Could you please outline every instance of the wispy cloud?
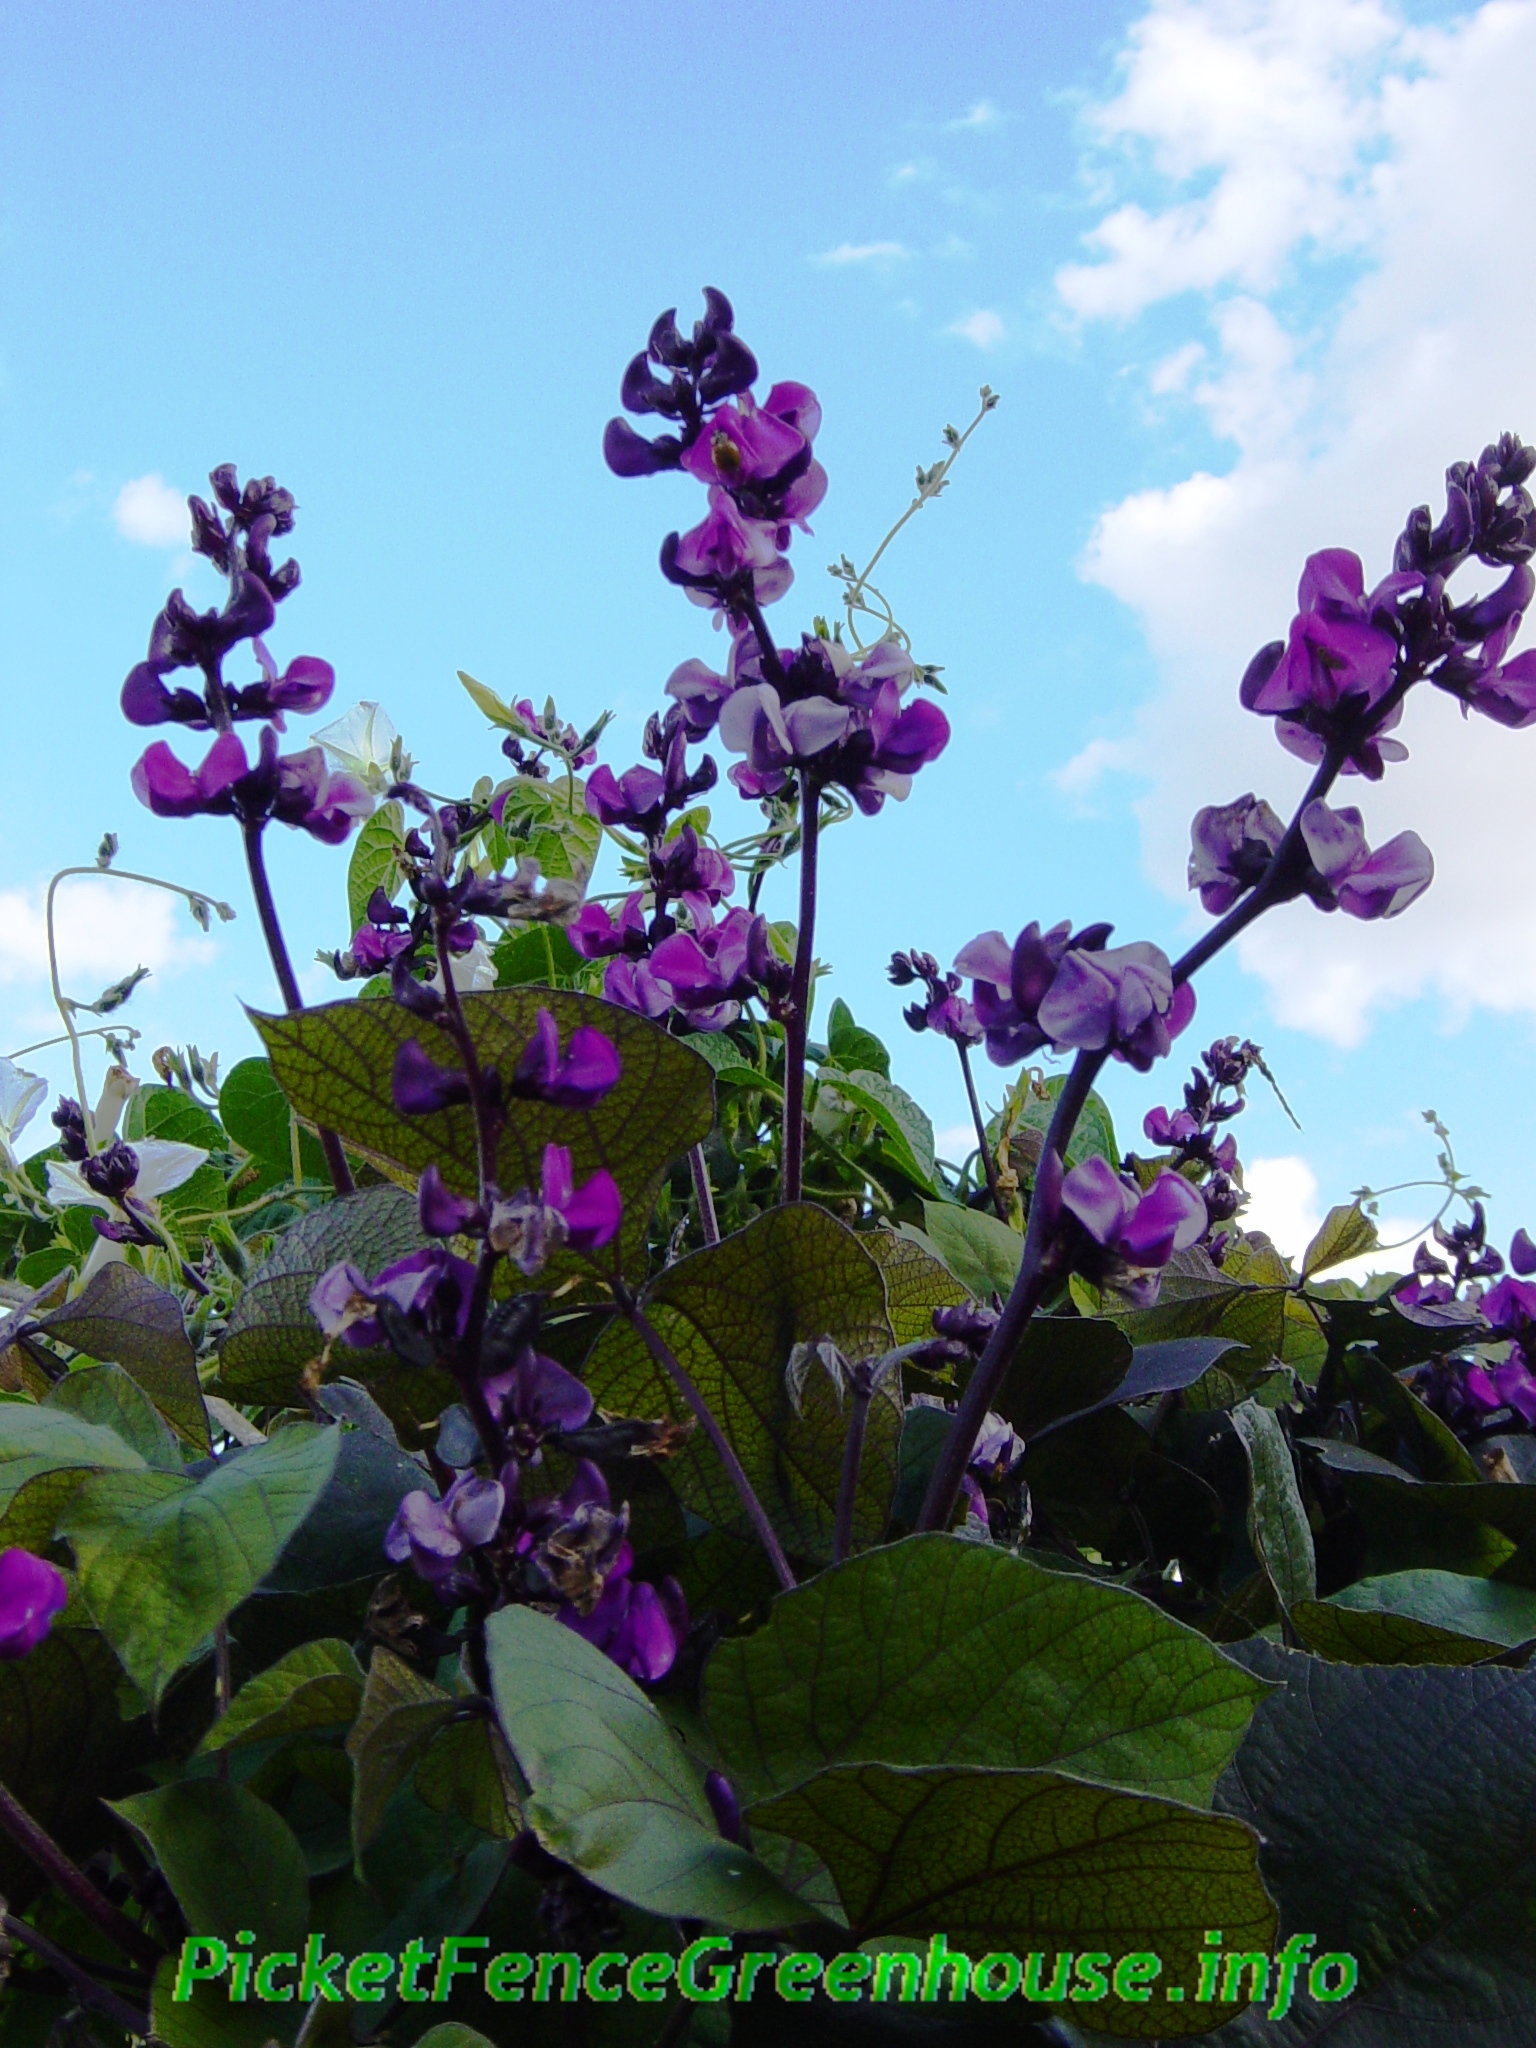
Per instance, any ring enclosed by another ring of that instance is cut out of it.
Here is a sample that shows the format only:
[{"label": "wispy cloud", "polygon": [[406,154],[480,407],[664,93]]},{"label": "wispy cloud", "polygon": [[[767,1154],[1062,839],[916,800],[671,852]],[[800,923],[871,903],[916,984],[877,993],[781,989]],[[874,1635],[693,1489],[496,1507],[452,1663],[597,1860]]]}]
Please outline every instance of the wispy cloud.
[{"label": "wispy cloud", "polygon": [[113,521],[121,537],[137,544],[159,548],[172,548],[189,544],[190,528],[186,497],[167,484],[159,472],[153,472],[123,484],[112,506]]},{"label": "wispy cloud", "polygon": [[989,130],[1002,125],[1006,117],[993,101],[982,98],[966,114],[947,123],[946,128],[952,132]]},{"label": "wispy cloud", "polygon": [[1001,315],[990,309],[982,309],[952,323],[946,331],[967,340],[983,350],[992,350],[1005,339],[1006,327]]},{"label": "wispy cloud", "polygon": [[840,267],[873,263],[900,261],[906,259],[910,253],[902,243],[894,241],[879,241],[857,244],[846,241],[832,249],[812,256],[811,261],[820,267]]}]

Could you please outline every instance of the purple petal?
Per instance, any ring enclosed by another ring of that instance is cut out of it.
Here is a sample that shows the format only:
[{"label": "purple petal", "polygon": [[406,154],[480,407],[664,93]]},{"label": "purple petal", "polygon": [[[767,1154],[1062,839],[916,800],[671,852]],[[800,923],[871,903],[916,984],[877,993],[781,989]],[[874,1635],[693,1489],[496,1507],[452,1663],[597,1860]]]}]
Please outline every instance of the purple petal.
[{"label": "purple petal", "polygon": [[1116,1244],[1126,1221],[1135,1213],[1138,1198],[1135,1190],[1121,1178],[1107,1160],[1096,1155],[1072,1169],[1065,1177],[1060,1190],[1060,1205],[1071,1212],[1098,1243],[1106,1247]]},{"label": "purple petal", "polygon": [[439,1067],[425,1052],[417,1040],[404,1041],[396,1054],[392,1077],[393,1099],[397,1110],[404,1116],[424,1115],[471,1100],[468,1076],[462,1072]]},{"label": "purple petal", "polygon": [[48,1635],[55,1615],[64,1609],[68,1596],[68,1581],[54,1565],[22,1548],[10,1548],[0,1553],[0,1661],[16,1661],[30,1652]]}]

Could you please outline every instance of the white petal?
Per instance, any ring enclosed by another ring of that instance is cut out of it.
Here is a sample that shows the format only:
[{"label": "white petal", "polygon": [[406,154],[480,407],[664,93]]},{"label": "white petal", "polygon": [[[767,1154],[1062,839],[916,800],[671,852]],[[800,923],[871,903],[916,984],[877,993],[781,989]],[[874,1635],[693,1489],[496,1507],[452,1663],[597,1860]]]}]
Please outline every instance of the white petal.
[{"label": "white petal", "polygon": [[73,1163],[49,1161],[47,1165],[47,1189],[48,1199],[54,1207],[91,1206],[110,1212],[113,1205],[84,1182],[78,1167]]},{"label": "white petal", "polygon": [[207,1149],[150,1138],[135,1142],[132,1148],[139,1159],[139,1172],[132,1192],[140,1198],[154,1198],[182,1186],[208,1157]]},{"label": "white petal", "polygon": [[0,1058],[0,1133],[12,1141],[31,1119],[47,1091],[47,1080],[19,1068],[8,1059]]},{"label": "white petal", "polygon": [[389,768],[393,746],[399,736],[387,713],[375,702],[365,699],[313,737],[341,770],[364,776],[371,770],[384,770]]}]

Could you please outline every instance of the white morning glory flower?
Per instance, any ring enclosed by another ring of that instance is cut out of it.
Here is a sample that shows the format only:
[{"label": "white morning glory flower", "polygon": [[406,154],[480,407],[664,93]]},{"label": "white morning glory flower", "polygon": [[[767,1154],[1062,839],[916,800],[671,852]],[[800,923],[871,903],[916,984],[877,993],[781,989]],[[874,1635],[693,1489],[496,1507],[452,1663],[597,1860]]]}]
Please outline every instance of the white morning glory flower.
[{"label": "white morning glory flower", "polygon": [[47,1081],[18,1067],[10,1060],[0,1057],[0,1163],[8,1170],[15,1171],[19,1164],[15,1148],[16,1139],[30,1121],[47,1092]]},{"label": "white morning glory flower", "polygon": [[[183,1185],[209,1156],[205,1149],[169,1141],[147,1138],[133,1142],[132,1149],[138,1160],[138,1173],[131,1192],[138,1201],[153,1200]],[[49,1199],[55,1207],[90,1206],[112,1213],[119,1205],[89,1186],[78,1163],[50,1161],[47,1166]]]},{"label": "white morning glory flower", "polygon": [[337,769],[358,778],[373,795],[379,796],[394,783],[409,778],[412,767],[411,757],[402,751],[400,736],[386,712],[376,703],[365,699],[330,725],[314,734],[314,741],[323,748]]}]

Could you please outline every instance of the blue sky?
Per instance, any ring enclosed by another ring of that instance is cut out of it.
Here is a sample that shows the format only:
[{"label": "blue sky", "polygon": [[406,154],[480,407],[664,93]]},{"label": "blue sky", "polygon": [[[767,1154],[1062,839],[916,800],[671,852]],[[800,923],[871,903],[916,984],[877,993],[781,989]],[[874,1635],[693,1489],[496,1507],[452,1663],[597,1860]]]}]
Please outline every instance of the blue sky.
[{"label": "blue sky", "polygon": [[[155,971],[128,1013],[156,1042],[193,1039],[233,1060],[250,1048],[238,1003],[274,1000],[228,825],[153,821],[126,788],[135,745],[115,698],[169,586],[212,598],[162,509],[221,460],[278,476],[298,494],[304,587],[282,610],[273,653],[325,655],[338,669],[337,707],[380,699],[437,788],[496,769],[495,745],[453,678],[462,666],[505,694],[552,694],[576,721],[612,706],[625,760],[670,668],[713,647],[706,620],[655,573],[658,540],[694,514],[682,479],[619,484],[598,453],[623,366],[659,309],[723,287],[766,372],[817,388],[831,489],[777,616],[788,631],[830,604],[825,562],[872,547],[985,379],[1004,394],[945,494],[897,544],[887,586],[922,658],[943,663],[956,741],[910,799],[831,838],[820,945],[850,1006],[897,1045],[898,1074],[952,1127],[964,1108],[944,1049],[906,1035],[882,965],[898,944],[949,954],[977,930],[1069,915],[1176,948],[1200,925],[1180,889],[1190,811],[1253,787],[1284,804],[1301,772],[1234,699],[1246,654],[1284,629],[1305,552],[1352,544],[1379,573],[1406,506],[1434,493],[1440,469],[1507,425],[1536,435],[1530,284],[1508,260],[1536,151],[1523,110],[1536,69],[1536,5],[1396,8],[1370,0],[775,7],[405,6],[385,2],[244,12],[21,4],[0,27],[0,661],[8,775],[0,822],[0,1051],[50,1030],[40,948],[40,886],[115,828],[124,859],[228,897],[242,915],[211,942],[156,897],[88,882],[63,899],[71,987],[84,996],[141,960]],[[1247,1121],[1260,1205],[1284,1240],[1330,1199],[1431,1169],[1423,1107],[1446,1116],[1505,1233],[1536,1215],[1523,1104],[1535,1076],[1536,910],[1528,907],[1536,737],[1462,728],[1440,703],[1405,728],[1415,759],[1362,799],[1373,841],[1414,824],[1440,862],[1435,890],[1390,928],[1291,910],[1203,979],[1197,1032],[1261,1039],[1305,1128],[1261,1099]],[[273,865],[297,955],[345,942],[344,856],[277,834]],[[1127,1137],[1174,1072],[1112,1086]],[[1467,161],[1469,128],[1502,135],[1496,176]]]}]

